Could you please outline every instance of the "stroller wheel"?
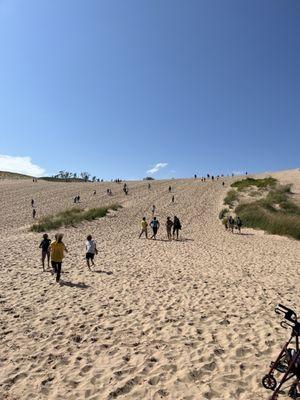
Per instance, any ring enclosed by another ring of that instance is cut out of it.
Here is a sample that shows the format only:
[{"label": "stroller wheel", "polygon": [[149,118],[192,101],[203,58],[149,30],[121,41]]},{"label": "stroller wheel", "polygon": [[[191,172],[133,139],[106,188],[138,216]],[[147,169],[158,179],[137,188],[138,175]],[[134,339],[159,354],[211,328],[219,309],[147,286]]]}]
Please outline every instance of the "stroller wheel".
[{"label": "stroller wheel", "polygon": [[265,375],[262,380],[262,382],[263,386],[267,389],[274,390],[276,388],[277,384],[277,382],[275,378],[271,375]]}]

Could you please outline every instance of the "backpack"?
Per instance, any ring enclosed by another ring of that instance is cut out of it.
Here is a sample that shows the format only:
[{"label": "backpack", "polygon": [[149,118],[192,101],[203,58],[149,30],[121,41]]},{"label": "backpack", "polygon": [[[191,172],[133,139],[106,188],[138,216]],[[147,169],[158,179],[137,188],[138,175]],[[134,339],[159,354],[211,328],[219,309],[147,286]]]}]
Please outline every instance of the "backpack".
[{"label": "backpack", "polygon": [[151,222],[153,228],[156,228],[158,225],[158,221],[156,220],[152,220],[152,224]]}]

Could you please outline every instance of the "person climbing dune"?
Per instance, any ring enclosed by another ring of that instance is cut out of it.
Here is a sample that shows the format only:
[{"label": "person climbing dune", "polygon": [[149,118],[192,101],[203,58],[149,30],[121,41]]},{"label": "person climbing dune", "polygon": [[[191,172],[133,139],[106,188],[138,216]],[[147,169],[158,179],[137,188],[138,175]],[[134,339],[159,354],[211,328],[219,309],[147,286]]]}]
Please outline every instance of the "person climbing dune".
[{"label": "person climbing dune", "polygon": [[59,282],[60,280],[62,264],[64,256],[64,252],[68,252],[68,251],[65,245],[62,240],[64,235],[61,233],[57,233],[55,236],[55,241],[51,243],[50,248],[51,259],[51,263],[53,270],[53,271],[56,275],[56,282]]},{"label": "person climbing dune", "polygon": [[154,217],[150,224],[151,227],[153,231],[153,235],[152,235],[151,239],[156,239],[156,237],[158,230],[160,226],[160,224],[156,217]]},{"label": "person climbing dune", "polygon": [[178,241],[179,234],[179,230],[181,230],[182,226],[181,227],[181,223],[178,217],[176,216],[174,216],[173,227],[173,238],[175,238],[175,234],[176,234],[176,238]]},{"label": "person climbing dune", "polygon": [[141,229],[142,229],[140,234],[139,237],[140,239],[141,237],[144,233],[147,239],[148,237],[148,224],[145,217],[143,217],[141,224]]},{"label": "person climbing dune", "polygon": [[169,218],[171,217],[167,217],[166,225],[167,235],[168,240],[171,240],[172,238],[171,229],[172,231],[173,221]]}]

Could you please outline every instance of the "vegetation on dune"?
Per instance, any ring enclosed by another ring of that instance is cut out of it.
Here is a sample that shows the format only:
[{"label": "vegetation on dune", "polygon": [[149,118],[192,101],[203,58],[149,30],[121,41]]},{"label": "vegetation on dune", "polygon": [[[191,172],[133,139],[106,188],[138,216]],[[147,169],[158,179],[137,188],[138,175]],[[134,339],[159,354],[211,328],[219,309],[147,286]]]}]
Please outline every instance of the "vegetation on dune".
[{"label": "vegetation on dune", "polygon": [[276,179],[272,177],[267,177],[269,178],[259,179],[249,178],[242,180],[237,181],[231,184],[231,187],[237,188],[238,191],[242,191],[252,186],[256,186],[258,188],[263,188],[265,189],[275,187],[277,183]]},{"label": "vegetation on dune", "polygon": [[229,209],[228,208],[224,208],[220,211],[219,215],[219,219],[223,220],[229,212]]},{"label": "vegetation on dune", "polygon": [[106,216],[109,210],[117,211],[117,210],[122,207],[118,204],[113,204],[108,206],[86,210],[83,210],[79,208],[74,208],[67,210],[61,212],[55,215],[51,215],[41,218],[38,223],[34,224],[30,229],[31,231],[36,232],[43,232],[59,228],[63,226],[67,227],[72,226],[76,226],[80,223],[84,221],[89,221]]},{"label": "vegetation on dune", "polygon": [[0,171],[0,179],[32,179],[33,177],[28,175],[17,173],[4,171]]},{"label": "vegetation on dune", "polygon": [[261,193],[259,191],[255,190],[250,190],[252,191],[248,192],[248,195],[252,197],[257,197],[261,196]]},{"label": "vegetation on dune", "polygon": [[284,211],[272,209],[272,211],[263,204],[258,201],[253,203],[239,205],[234,212],[243,220],[243,225],[248,227],[261,229],[269,233],[274,234],[289,236],[294,238],[300,240],[300,212],[297,214],[288,213]]},{"label": "vegetation on dune", "polygon": [[[265,197],[257,200],[237,205],[234,211],[235,215],[239,216],[243,222],[243,226],[261,229],[269,233],[288,236],[300,240],[300,207],[291,200],[291,185],[279,185],[276,179],[270,177],[263,179],[256,179],[250,178],[240,181],[235,182],[231,186],[235,188],[239,191],[244,191],[248,188],[250,193],[246,193],[252,197],[261,196],[259,192],[263,187],[267,193]],[[234,191],[230,191],[225,198],[224,202],[232,207],[233,202],[237,200],[238,193]],[[223,220],[226,215],[223,209],[218,216]],[[255,192],[252,186],[256,186],[258,190]]]},{"label": "vegetation on dune", "polygon": [[230,190],[227,194],[224,200],[224,204],[228,205],[231,209],[234,205],[234,201],[235,202],[239,199],[238,194],[235,190]]}]

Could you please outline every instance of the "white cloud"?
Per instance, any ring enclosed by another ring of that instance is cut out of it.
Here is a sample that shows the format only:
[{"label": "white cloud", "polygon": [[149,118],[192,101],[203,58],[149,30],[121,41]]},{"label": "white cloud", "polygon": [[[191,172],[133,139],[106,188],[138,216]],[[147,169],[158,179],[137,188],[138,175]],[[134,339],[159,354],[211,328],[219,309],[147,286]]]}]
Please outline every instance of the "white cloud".
[{"label": "white cloud", "polygon": [[154,167],[148,170],[147,171],[148,174],[153,174],[157,172],[161,169],[167,166],[169,164],[167,163],[157,163]]},{"label": "white cloud", "polygon": [[244,172],[237,170],[232,172],[234,175],[244,175]]},{"label": "white cloud", "polygon": [[0,171],[12,172],[30,175],[35,177],[39,177],[45,175],[45,170],[39,166],[35,164],[33,164],[30,157],[26,157],[16,156],[16,157],[5,155],[0,155]]}]

